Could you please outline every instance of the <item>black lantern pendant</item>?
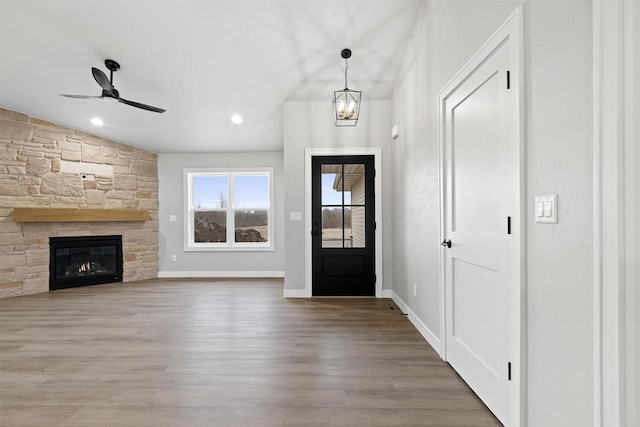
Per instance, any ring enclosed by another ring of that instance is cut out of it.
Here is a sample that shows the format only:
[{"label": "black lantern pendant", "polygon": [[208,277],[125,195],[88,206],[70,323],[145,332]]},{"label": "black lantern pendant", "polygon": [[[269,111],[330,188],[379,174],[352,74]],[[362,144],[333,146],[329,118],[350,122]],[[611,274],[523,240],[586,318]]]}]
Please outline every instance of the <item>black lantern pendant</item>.
[{"label": "black lantern pendant", "polygon": [[359,116],[362,92],[349,89],[347,81],[348,60],[351,56],[351,49],[343,49],[341,53],[342,58],[345,60],[345,89],[338,91],[334,91],[333,104],[335,119],[335,124],[337,127],[352,126],[356,126]]}]

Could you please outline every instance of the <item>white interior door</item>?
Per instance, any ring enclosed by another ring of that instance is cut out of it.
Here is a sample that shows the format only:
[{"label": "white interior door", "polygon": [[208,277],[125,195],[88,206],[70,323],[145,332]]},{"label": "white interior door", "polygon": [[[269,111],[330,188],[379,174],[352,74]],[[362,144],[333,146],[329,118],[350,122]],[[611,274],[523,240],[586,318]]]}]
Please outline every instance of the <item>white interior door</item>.
[{"label": "white interior door", "polygon": [[520,282],[513,280],[513,270],[519,263],[511,230],[517,218],[519,198],[518,181],[519,168],[517,126],[518,120],[518,98],[510,87],[512,53],[509,37],[487,50],[476,64],[456,79],[442,99],[443,139],[442,167],[443,171],[443,243],[445,302],[445,358],[499,419],[506,425],[513,425],[512,397],[513,385],[511,381],[514,339],[512,325],[519,322],[510,306],[520,293]]}]

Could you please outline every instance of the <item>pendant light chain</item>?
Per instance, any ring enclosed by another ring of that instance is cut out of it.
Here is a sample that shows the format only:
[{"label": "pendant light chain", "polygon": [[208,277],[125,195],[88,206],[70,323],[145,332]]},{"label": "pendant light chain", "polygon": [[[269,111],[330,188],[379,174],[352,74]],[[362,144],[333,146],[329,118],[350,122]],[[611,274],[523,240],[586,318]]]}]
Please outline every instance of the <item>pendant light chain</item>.
[{"label": "pendant light chain", "polygon": [[345,89],[348,89],[347,78],[348,64],[348,60],[349,59],[345,58]]}]

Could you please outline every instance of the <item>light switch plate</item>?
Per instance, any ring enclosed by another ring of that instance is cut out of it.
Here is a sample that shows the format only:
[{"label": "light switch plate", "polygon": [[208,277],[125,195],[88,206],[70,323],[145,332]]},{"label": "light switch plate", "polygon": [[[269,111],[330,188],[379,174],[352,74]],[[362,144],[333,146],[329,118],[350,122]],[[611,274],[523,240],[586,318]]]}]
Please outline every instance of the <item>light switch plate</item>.
[{"label": "light switch plate", "polygon": [[544,196],[536,196],[534,206],[534,217],[536,223],[550,224],[554,224],[558,223],[557,204],[557,195],[548,195]]},{"label": "light switch plate", "polygon": [[290,221],[302,221],[302,213],[300,212],[290,212]]},{"label": "light switch plate", "polygon": [[177,220],[177,216],[175,215],[170,215],[169,217],[169,221],[172,222],[176,222]]}]

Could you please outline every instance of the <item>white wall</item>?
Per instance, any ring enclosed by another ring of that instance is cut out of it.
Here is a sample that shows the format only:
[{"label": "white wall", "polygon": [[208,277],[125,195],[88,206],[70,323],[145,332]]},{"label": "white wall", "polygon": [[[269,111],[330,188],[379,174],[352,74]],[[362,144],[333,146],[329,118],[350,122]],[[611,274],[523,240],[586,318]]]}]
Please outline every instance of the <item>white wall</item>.
[{"label": "white wall", "polygon": [[625,73],[625,88],[631,88],[625,92],[625,124],[626,128],[625,143],[625,221],[625,282],[626,321],[625,330],[626,337],[625,384],[626,398],[624,402],[627,426],[640,425],[640,275],[640,207],[640,147],[638,143],[640,136],[640,83],[637,78],[640,68],[640,2],[629,2],[630,16],[625,16],[626,36],[625,41],[628,45]]},{"label": "white wall", "polygon": [[[236,272],[239,276],[250,277],[257,272],[271,272],[271,276],[278,277],[284,270],[284,195],[283,152],[250,152],[246,153],[173,153],[159,154],[158,159],[159,193],[159,277],[190,277],[192,272]],[[184,195],[183,168],[215,168],[274,167],[274,236],[275,250],[250,252],[240,251],[184,252]],[[177,215],[177,222],[169,222],[169,215]],[[171,258],[173,254],[177,254],[177,261],[172,263]]]},{"label": "white wall", "polygon": [[[370,101],[363,103],[360,114],[360,119],[356,127],[336,128],[333,119],[332,106],[330,102],[285,102],[284,107],[284,157],[285,195],[285,217],[288,218],[290,212],[303,212],[303,217],[310,214],[305,211],[305,148],[349,148],[382,147],[382,171],[378,171],[382,178],[382,189],[383,197],[390,193],[391,176],[389,147],[391,139],[390,135],[391,123],[390,119],[391,109],[390,101]],[[301,290],[305,288],[305,221],[293,222],[286,220],[285,225],[286,253],[285,268],[285,290]],[[383,241],[390,242],[391,216],[391,206],[383,200],[376,200],[376,204],[383,203]],[[386,243],[383,249],[383,285],[390,283],[392,266],[391,261],[391,251]]]},{"label": "white wall", "polygon": [[[534,1],[524,2],[526,191],[524,196],[527,202],[526,245],[528,341],[527,421],[529,426],[593,426],[592,251],[592,97],[591,4],[582,0]],[[393,289],[434,335],[440,336],[438,282],[439,254],[438,151],[437,94],[464,64],[522,1],[471,1],[443,0],[427,2],[417,26],[414,41],[409,47],[393,99],[393,114],[401,129],[401,136],[392,147],[392,182],[394,274]],[[559,223],[555,225],[534,225],[531,208],[534,195],[559,194]],[[410,291],[413,282],[419,284],[416,298]]]}]

